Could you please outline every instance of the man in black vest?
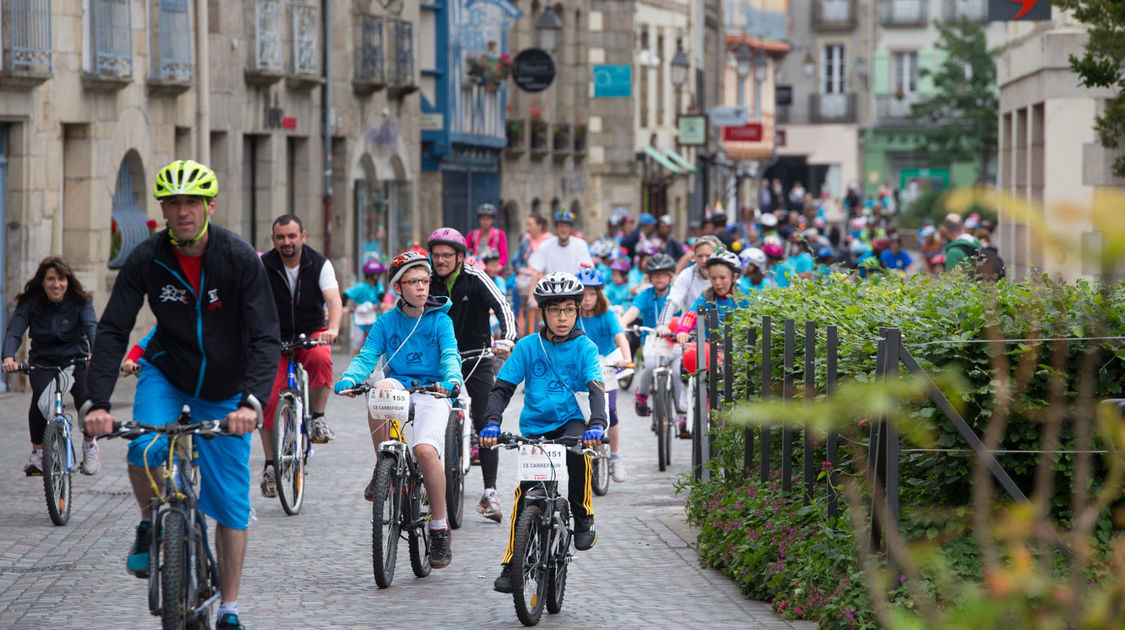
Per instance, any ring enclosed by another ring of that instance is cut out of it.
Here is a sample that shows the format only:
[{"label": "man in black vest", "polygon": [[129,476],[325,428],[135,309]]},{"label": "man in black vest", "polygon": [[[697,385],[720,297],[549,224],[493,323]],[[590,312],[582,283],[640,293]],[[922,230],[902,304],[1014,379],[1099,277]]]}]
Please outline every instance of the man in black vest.
[{"label": "man in black vest", "polygon": [[[307,236],[300,219],[292,215],[282,215],[273,222],[271,238],[275,248],[261,255],[279,316],[281,340],[290,341],[301,335],[318,338],[329,344],[338,336],[343,310],[339,287],[331,262],[324,256],[306,245]],[[314,443],[324,443],[334,438],[334,434],[323,417],[333,379],[330,345],[320,345],[297,351],[297,357],[309,377],[309,404],[312,417],[311,436]],[[285,389],[287,376],[287,359],[282,355],[260,432],[266,461],[261,482],[262,496],[277,497],[276,475],[273,463],[273,422],[279,393]],[[324,320],[327,306],[327,326]]]}]

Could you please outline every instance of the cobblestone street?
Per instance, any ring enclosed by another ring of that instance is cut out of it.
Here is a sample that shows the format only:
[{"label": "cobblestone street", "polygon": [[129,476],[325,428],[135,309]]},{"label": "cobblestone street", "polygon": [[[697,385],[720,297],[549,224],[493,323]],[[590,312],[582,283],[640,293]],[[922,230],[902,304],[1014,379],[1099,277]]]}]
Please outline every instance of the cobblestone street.
[{"label": "cobblestone street", "polygon": [[[263,457],[256,437],[252,459],[254,478],[252,502],[258,521],[251,529],[240,603],[241,618],[248,628],[519,627],[510,597],[490,590],[506,539],[515,468],[514,451],[501,454],[500,489],[506,515],[502,526],[483,519],[472,509],[481,492],[480,469],[474,468],[467,483],[465,525],[453,533],[454,563],[422,580],[412,576],[403,543],[393,587],[379,591],[372,577],[370,549],[371,505],[361,497],[374,460],[361,401],[333,397],[327,413],[338,439],[315,448],[303,510],[297,517],[285,517],[278,500],[261,498],[256,488]],[[127,484],[123,441],[102,442],[103,470],[96,478],[74,474],[73,515],[67,527],[52,526],[44,505],[41,478],[26,478],[21,470],[27,458],[26,394],[0,394],[0,425],[9,437],[0,447],[0,472],[7,481],[0,493],[0,628],[153,628],[159,622],[147,612],[144,582],[126,575],[123,565],[139,515]],[[729,580],[714,570],[700,569],[683,516],[683,497],[675,494],[673,483],[690,462],[689,442],[675,441],[671,470],[658,473],[648,420],[633,415],[631,393],[622,397],[623,452],[630,479],[612,484],[608,495],[595,499],[599,541],[593,550],[579,554],[571,567],[563,612],[544,616],[541,627],[750,628],[787,630],[791,625],[772,614],[766,605],[746,600]],[[119,417],[127,417],[134,380],[120,382],[114,401]],[[516,430],[522,394],[510,406],[504,429]],[[337,372],[346,358],[337,356]]]}]

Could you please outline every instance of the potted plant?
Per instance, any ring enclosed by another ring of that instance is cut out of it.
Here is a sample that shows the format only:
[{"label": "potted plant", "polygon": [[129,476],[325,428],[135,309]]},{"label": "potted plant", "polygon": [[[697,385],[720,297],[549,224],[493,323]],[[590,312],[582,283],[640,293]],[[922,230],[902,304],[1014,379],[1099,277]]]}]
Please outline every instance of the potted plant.
[{"label": "potted plant", "polygon": [[523,120],[509,117],[505,120],[505,125],[507,140],[507,146],[510,148],[519,148],[523,146],[524,128]]},{"label": "potted plant", "polygon": [[547,149],[548,123],[543,118],[544,107],[537,101],[533,100],[529,111],[531,119],[531,149]]},{"label": "potted plant", "polygon": [[587,148],[587,126],[583,123],[575,123],[573,131],[573,141],[574,151],[577,153],[584,153]]},{"label": "potted plant", "polygon": [[555,123],[553,131],[553,147],[555,151],[565,151],[569,149],[570,137],[570,126],[566,123]]}]

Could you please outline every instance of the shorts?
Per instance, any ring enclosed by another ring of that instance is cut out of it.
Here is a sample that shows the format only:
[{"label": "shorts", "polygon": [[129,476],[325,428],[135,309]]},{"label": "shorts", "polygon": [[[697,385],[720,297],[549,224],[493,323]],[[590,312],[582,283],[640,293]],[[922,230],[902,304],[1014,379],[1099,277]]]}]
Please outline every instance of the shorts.
[{"label": "shorts", "polygon": [[[308,385],[311,388],[332,386],[333,370],[330,345],[319,345],[311,348],[296,350],[296,357],[308,375]],[[288,364],[285,354],[282,353],[268,404],[263,411],[263,429],[272,430],[279,396],[287,387]],[[316,338],[320,331],[311,335]]]},{"label": "shorts", "polygon": [[[251,435],[247,434],[235,436],[223,435],[208,439],[197,437],[193,440],[197,457],[200,482],[198,506],[202,512],[230,529],[243,530],[248,528],[251,517],[250,494],[250,467]],[[209,401],[189,396],[178,389],[155,367],[146,363],[139,376],[133,410],[133,419],[145,424],[165,424],[176,420],[185,404],[189,406],[194,420],[222,419],[237,408],[242,395],[236,395],[222,401]],[[167,460],[169,437],[162,435],[147,433],[132,440],[128,447],[127,460],[130,466],[142,466],[157,467],[164,465]]]},{"label": "shorts", "polygon": [[[443,456],[446,428],[452,407],[449,398],[439,398],[423,393],[412,393],[411,398],[414,409],[414,418],[412,424],[412,430],[405,432],[409,434],[407,442],[412,449],[421,444],[428,444],[437,450],[439,457]],[[400,390],[406,389],[400,382],[394,379],[386,379],[394,385],[393,389]]]}]

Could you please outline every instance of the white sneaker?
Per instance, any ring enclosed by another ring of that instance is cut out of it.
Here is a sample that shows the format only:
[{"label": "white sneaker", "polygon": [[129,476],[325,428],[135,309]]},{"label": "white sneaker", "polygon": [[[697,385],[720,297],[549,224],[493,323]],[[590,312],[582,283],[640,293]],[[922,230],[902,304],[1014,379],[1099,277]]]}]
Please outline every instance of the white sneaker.
[{"label": "white sneaker", "polygon": [[616,482],[623,482],[627,480],[627,475],[623,461],[619,455],[612,455],[610,465],[612,479]]},{"label": "white sneaker", "polygon": [[80,470],[84,475],[96,475],[100,470],[101,465],[99,449],[97,445],[96,441],[88,442],[83,441],[82,449],[83,455]]},{"label": "white sneaker", "polygon": [[28,476],[41,476],[43,467],[42,458],[42,450],[38,451],[33,451],[30,456],[27,464],[24,469],[25,474]]},{"label": "white sneaker", "polygon": [[498,523],[502,521],[502,512],[498,492],[494,489],[486,489],[475,509],[485,517]]}]

